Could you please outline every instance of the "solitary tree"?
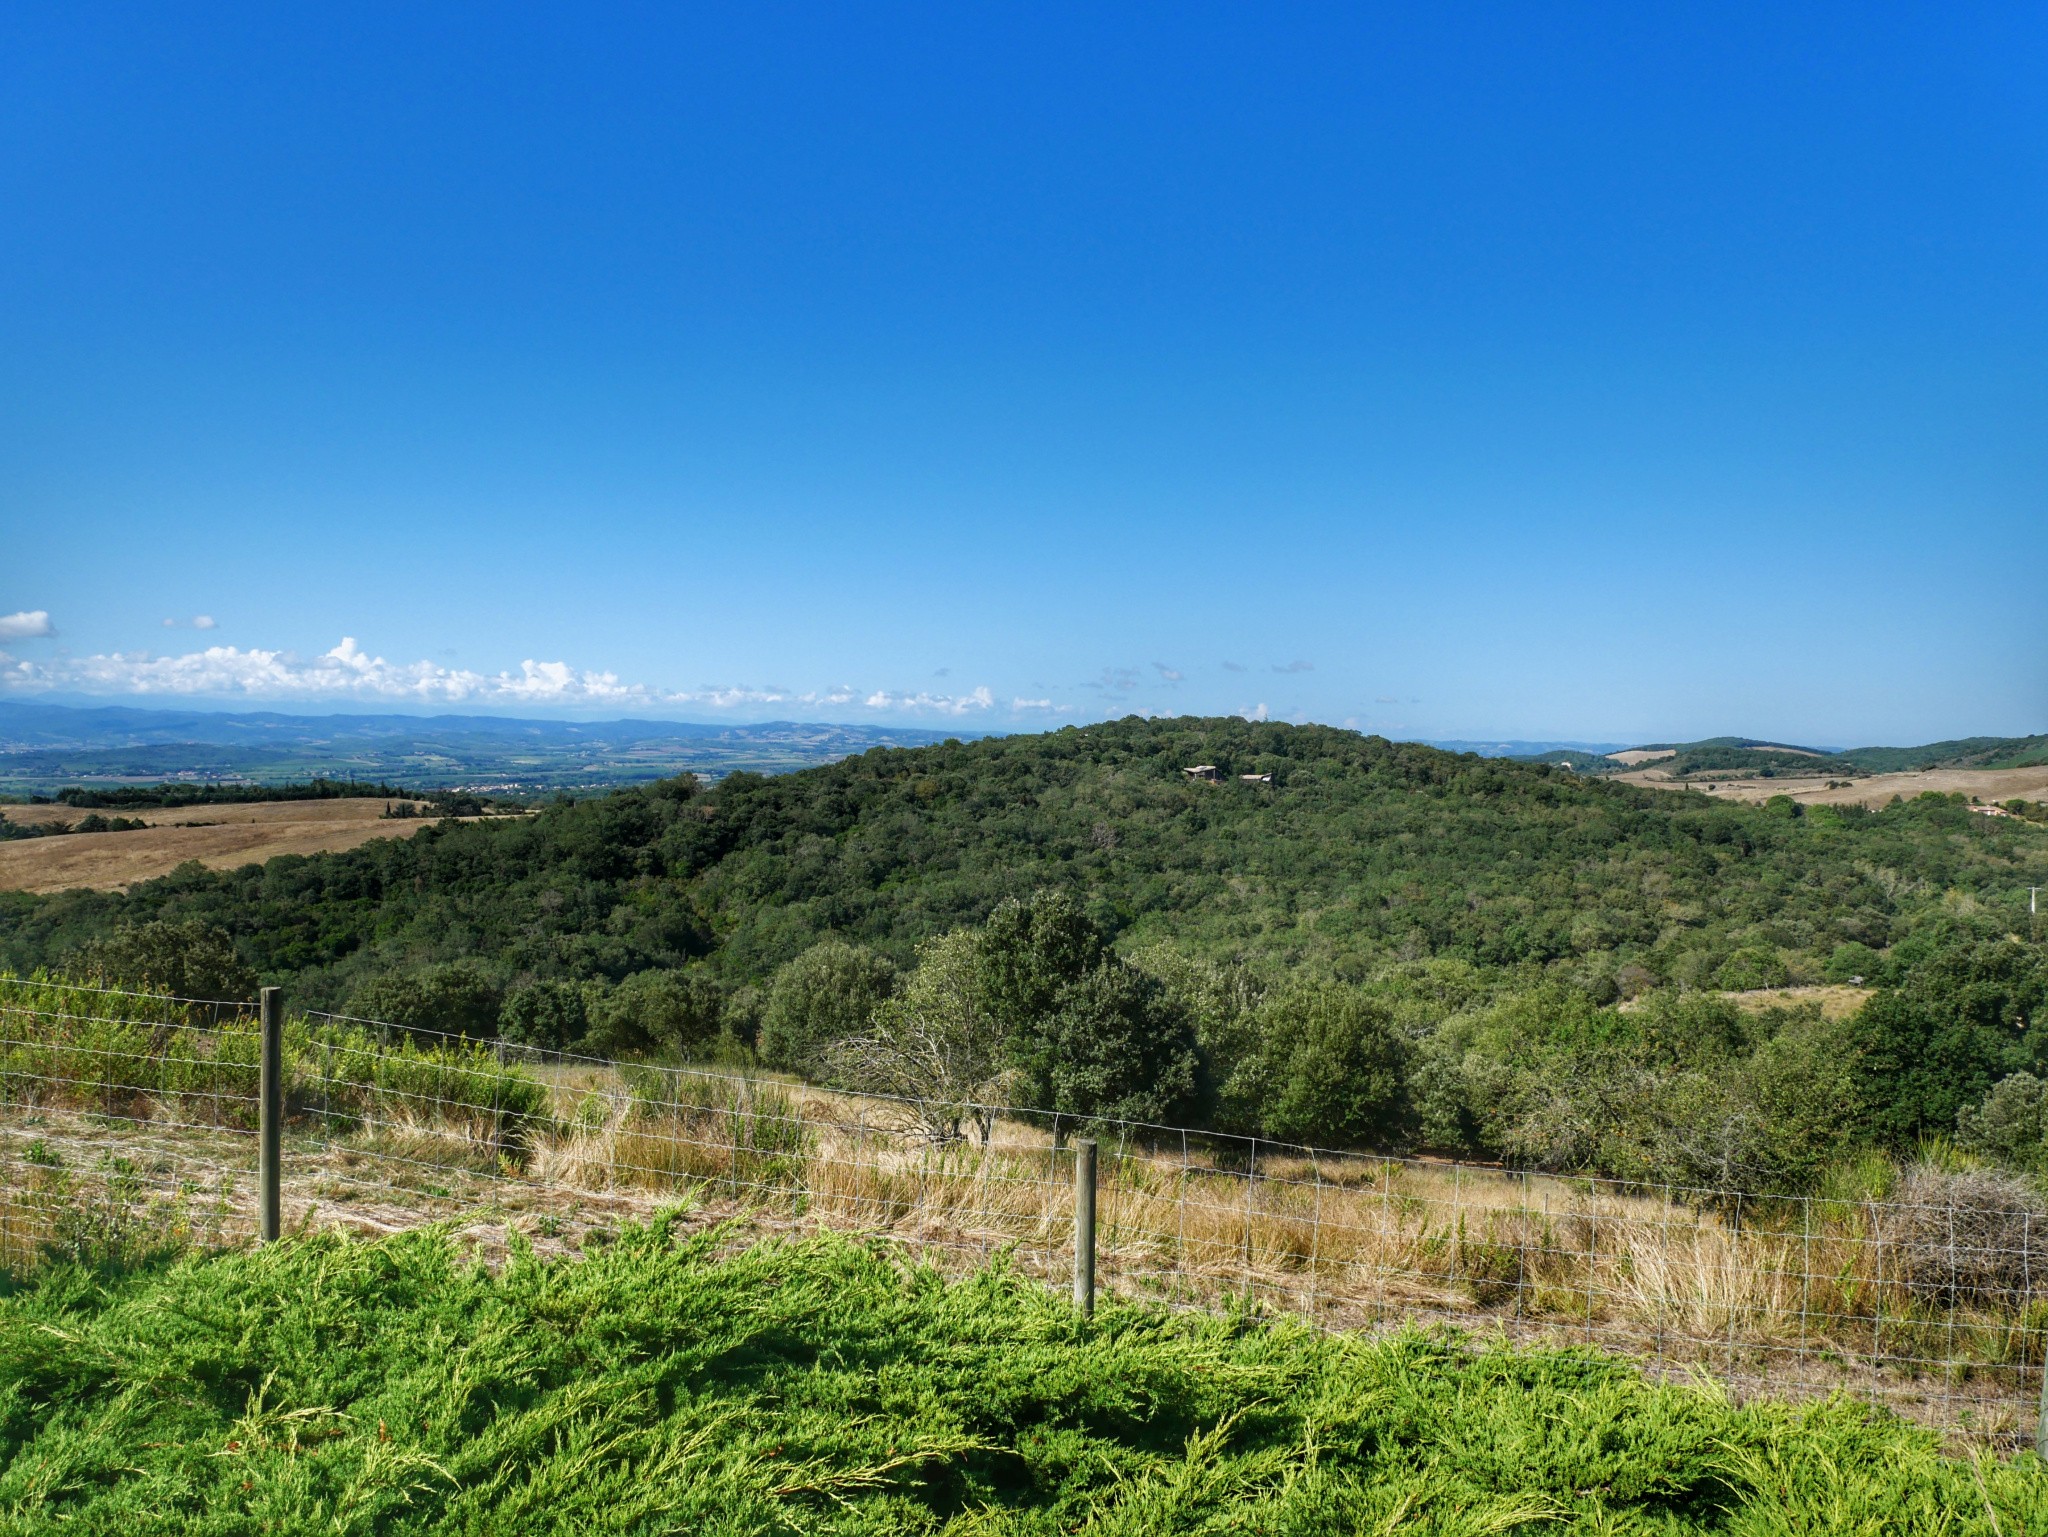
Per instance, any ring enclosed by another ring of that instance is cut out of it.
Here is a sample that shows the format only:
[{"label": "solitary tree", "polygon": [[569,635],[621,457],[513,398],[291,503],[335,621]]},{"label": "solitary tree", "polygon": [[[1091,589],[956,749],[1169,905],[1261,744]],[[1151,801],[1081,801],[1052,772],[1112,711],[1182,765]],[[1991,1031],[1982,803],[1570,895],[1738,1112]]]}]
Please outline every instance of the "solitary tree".
[{"label": "solitary tree", "polygon": [[996,1108],[1012,1085],[1001,1022],[988,1006],[979,934],[962,930],[928,941],[919,949],[919,965],[899,994],[881,1004],[864,1033],[842,1040],[829,1052],[827,1062],[834,1077],[854,1089],[897,1097],[909,1121],[934,1142],[959,1140],[963,1123],[972,1122],[985,1146],[992,1135]]},{"label": "solitary tree", "polygon": [[1196,1098],[1199,1059],[1191,1013],[1158,981],[1124,960],[1110,946],[1108,936],[1066,892],[1042,891],[1027,901],[1001,903],[982,932],[980,960],[988,1006],[998,1018],[1020,1100],[1029,1107],[1068,1115],[1162,1121],[1187,1112]]},{"label": "solitary tree", "polygon": [[700,966],[675,969],[650,969],[633,974],[590,1004],[589,1046],[597,1052],[611,1055],[655,1051],[686,1057],[703,1055],[719,1041],[723,1019],[723,997],[717,982]]}]

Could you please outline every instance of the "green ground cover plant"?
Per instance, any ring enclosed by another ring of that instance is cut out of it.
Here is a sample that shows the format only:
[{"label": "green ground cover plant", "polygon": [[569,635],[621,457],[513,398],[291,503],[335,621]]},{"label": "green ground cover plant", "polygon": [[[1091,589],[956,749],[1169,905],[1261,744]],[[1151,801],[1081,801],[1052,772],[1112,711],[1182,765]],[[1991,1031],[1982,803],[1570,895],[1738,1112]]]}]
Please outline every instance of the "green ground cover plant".
[{"label": "green ground cover plant", "polygon": [[47,1264],[0,1297],[0,1523],[9,1531],[233,1532],[1160,1533],[1170,1532],[2019,1533],[2048,1525],[2048,1478],[2033,1460],[1944,1455],[1935,1436],[1846,1401],[1734,1406],[1708,1388],[1655,1383],[1594,1352],[1518,1353],[1471,1340],[1412,1332],[1374,1342],[1251,1317],[1179,1314],[1109,1302],[1092,1322],[1001,1264],[950,1283],[883,1248],[830,1237],[728,1250],[718,1229],[688,1236],[660,1221],[626,1228],[584,1260],[548,1262],[518,1251],[497,1271],[472,1263],[441,1229],[370,1242],[329,1235],[120,1271]]}]

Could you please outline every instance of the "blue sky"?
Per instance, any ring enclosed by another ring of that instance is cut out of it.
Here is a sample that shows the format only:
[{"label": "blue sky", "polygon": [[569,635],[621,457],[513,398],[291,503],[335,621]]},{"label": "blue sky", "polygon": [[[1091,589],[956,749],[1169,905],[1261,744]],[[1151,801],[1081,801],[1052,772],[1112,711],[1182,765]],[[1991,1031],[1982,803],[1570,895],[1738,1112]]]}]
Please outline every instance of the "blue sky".
[{"label": "blue sky", "polygon": [[1269,713],[1415,736],[1661,739],[1739,732],[1842,745],[2048,728],[2048,13],[2037,6],[359,6],[12,7],[0,37],[0,697],[931,722],[994,730],[1141,711]]}]

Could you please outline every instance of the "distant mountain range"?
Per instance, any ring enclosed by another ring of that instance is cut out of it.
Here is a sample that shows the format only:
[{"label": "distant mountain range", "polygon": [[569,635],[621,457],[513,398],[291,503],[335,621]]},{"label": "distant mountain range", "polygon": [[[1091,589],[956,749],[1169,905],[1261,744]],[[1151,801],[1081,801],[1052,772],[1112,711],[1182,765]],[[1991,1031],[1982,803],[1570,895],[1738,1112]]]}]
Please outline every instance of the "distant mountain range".
[{"label": "distant mountain range", "polygon": [[781,722],[748,725],[629,720],[585,722],[460,715],[416,716],[399,714],[303,716],[272,712],[235,713],[0,702],[0,792],[44,793],[66,784],[101,784],[169,779],[277,783],[321,777],[386,780],[419,789],[463,787],[513,794],[595,790],[689,771],[716,778],[735,771],[781,772],[837,760],[878,746],[917,747],[972,732]]},{"label": "distant mountain range", "polygon": [[1629,743],[1593,743],[1578,741],[1454,740],[1429,740],[1424,744],[1448,751],[1478,754],[1482,756],[1527,759],[1562,757],[1601,756],[1626,749]]}]

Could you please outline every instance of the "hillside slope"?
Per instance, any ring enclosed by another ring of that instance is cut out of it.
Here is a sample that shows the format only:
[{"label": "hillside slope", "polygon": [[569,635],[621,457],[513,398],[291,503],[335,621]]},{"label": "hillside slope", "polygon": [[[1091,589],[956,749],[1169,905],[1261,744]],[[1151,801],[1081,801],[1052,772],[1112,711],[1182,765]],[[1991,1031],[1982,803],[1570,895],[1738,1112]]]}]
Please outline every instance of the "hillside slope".
[{"label": "hillside slope", "polygon": [[[159,916],[219,922],[267,979],[290,982],[307,1003],[336,1003],[364,975],[473,955],[510,976],[613,977],[702,957],[728,982],[760,981],[827,931],[853,936],[904,960],[922,938],[984,918],[1000,899],[1052,885],[1073,892],[1125,939],[1274,967],[1309,963],[1356,975],[1393,959],[1443,954],[1484,967],[1566,967],[1578,976],[1636,968],[1647,979],[1703,984],[1749,952],[1766,978],[1816,968],[1844,942],[1880,947],[1959,900],[2021,924],[2026,885],[2048,883],[2048,831],[1974,816],[1945,798],[1885,809],[1737,806],[1584,778],[1550,766],[1480,759],[1323,728],[1225,720],[1129,720],[1045,734],[882,751],[778,778],[734,774],[709,793],[680,780],[555,807],[522,822],[434,827],[416,839],[219,873],[189,869],[127,893],[0,898],[0,965],[50,964],[109,927]],[[1183,769],[1215,764],[1220,782],[1194,782]]]}]

